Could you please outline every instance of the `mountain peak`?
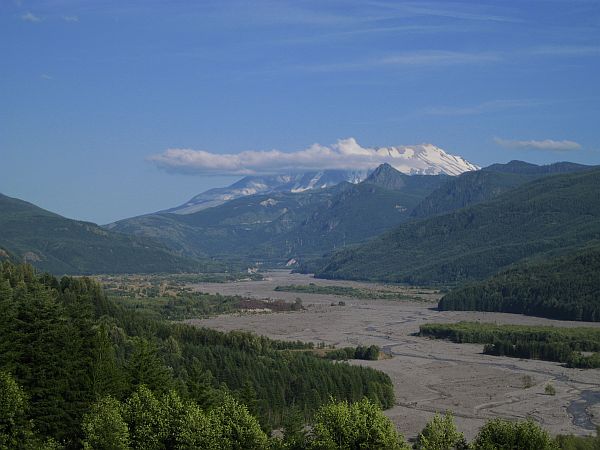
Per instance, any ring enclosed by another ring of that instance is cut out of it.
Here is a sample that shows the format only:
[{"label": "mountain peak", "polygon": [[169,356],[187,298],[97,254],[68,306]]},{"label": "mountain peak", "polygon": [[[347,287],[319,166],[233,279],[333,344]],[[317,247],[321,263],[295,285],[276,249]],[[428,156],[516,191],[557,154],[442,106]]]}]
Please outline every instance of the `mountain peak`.
[{"label": "mountain peak", "polygon": [[400,172],[410,175],[418,174],[423,175],[436,175],[440,174],[455,175],[459,175],[465,172],[480,169],[477,165],[473,164],[459,156],[450,154],[433,144],[425,143],[420,145],[389,147],[383,147],[376,149],[377,155],[384,158],[393,167]]},{"label": "mountain peak", "polygon": [[409,176],[397,170],[391,165],[387,163],[383,163],[374,170],[364,181],[364,183],[376,185],[391,190],[398,190],[406,185],[405,178]]}]

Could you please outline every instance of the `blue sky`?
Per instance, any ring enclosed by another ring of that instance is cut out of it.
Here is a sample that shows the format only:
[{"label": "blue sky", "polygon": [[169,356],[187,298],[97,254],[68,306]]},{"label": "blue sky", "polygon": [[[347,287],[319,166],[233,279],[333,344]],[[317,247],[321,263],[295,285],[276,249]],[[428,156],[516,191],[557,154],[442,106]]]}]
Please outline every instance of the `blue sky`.
[{"label": "blue sky", "polygon": [[202,150],[217,155],[256,150],[298,151],[317,143],[329,145],[350,137],[369,147],[431,143],[481,166],[518,159],[539,163],[567,160],[600,165],[600,1],[473,1],[469,2],[335,1],[144,1],[0,0],[0,191],[70,217],[102,223],[173,206],[210,187],[221,186],[240,177],[222,173],[185,174],[163,170],[149,159],[170,149]]}]

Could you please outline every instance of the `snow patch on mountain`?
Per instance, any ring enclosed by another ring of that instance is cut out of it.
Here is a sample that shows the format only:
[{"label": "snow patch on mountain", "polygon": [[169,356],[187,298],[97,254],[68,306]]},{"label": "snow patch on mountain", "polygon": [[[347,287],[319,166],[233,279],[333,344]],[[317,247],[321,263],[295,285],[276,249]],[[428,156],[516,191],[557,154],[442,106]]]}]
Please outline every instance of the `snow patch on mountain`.
[{"label": "snow patch on mountain", "polygon": [[[353,170],[331,169],[333,170],[311,171],[302,173],[278,175],[247,176],[227,187],[208,190],[194,197],[184,204],[162,212],[181,214],[189,214],[222,204],[233,199],[258,194],[268,194],[274,192],[287,192],[298,193],[313,189],[321,189],[333,186],[343,182],[358,183],[364,180],[372,170],[367,169]],[[354,139],[350,138],[337,143],[349,157],[356,155],[373,159],[374,162],[386,162],[400,172],[410,175],[436,175],[440,174],[457,175],[469,171],[476,170],[480,168],[459,156],[450,154],[435,145],[429,144],[406,146],[371,148],[363,148]]]}]

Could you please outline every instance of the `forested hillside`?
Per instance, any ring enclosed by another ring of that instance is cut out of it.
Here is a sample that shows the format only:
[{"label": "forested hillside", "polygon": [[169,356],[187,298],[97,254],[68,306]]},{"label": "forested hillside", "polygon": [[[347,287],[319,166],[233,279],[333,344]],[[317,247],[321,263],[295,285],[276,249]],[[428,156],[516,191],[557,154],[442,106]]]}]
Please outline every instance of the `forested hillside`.
[{"label": "forested hillside", "polygon": [[541,261],[523,264],[494,276],[484,281],[455,289],[441,299],[438,306],[442,310],[473,310],[515,313],[567,320],[600,321],[600,247],[598,244],[573,253]]},{"label": "forested hillside", "polygon": [[467,172],[451,179],[427,196],[413,211],[411,215],[414,218],[425,218],[451,212],[464,207],[490,200],[523,184],[545,176],[582,171],[591,168],[590,166],[564,162],[541,166],[520,161],[512,161],[506,164],[494,164],[478,171]]},{"label": "forested hillside", "polygon": [[0,252],[12,254],[15,259],[26,261],[43,270],[58,274],[74,274],[140,272],[152,273],[159,272],[175,272],[201,270],[206,271],[222,267],[216,264],[196,261],[191,259],[178,256],[161,244],[153,240],[131,236],[106,230],[92,223],[68,219],[40,208],[30,203],[0,194],[0,248]]},{"label": "forested hillside", "polygon": [[[0,266],[0,371],[9,374],[24,391],[28,405],[25,421],[32,420],[32,432],[42,439],[53,438],[71,448],[78,448],[83,436],[82,421],[96,400],[109,396],[117,401],[131,401],[132,396],[144,397],[152,404],[150,396],[158,398],[173,392],[184,401],[192,401],[204,410],[216,407],[230,397],[248,406],[250,412],[256,415],[265,429],[281,424],[292,408],[304,419],[310,418],[316,409],[330,398],[353,401],[366,397],[386,408],[394,403],[393,389],[388,376],[372,369],[331,362],[304,351],[309,348],[308,344],[279,342],[245,333],[234,332],[229,334],[151,319],[138,312],[126,310],[107,298],[99,285],[87,278],[58,278],[37,274],[31,266],[3,262]],[[0,436],[6,426],[0,417]]]},{"label": "forested hillside", "polygon": [[567,252],[585,246],[588,242],[600,238],[600,168],[578,173],[545,177],[526,184],[508,192],[493,200],[459,210],[449,214],[404,224],[372,241],[352,249],[342,250],[307,270],[314,269],[319,277],[376,280],[422,284],[449,284],[484,278],[522,259],[538,255]]}]

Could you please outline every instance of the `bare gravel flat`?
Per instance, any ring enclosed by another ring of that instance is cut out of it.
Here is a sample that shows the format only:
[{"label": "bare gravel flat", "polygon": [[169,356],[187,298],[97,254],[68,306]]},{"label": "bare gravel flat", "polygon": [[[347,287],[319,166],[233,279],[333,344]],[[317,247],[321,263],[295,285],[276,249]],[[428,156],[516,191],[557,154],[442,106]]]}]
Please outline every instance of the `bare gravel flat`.
[{"label": "bare gravel flat", "polygon": [[[453,343],[414,336],[421,324],[432,322],[455,322],[463,320],[515,324],[570,326],[600,326],[596,324],[559,321],[511,314],[472,312],[442,312],[434,309],[439,293],[411,288],[406,293],[420,297],[422,301],[399,301],[346,298],[335,295],[305,294],[272,291],[276,285],[315,284],[378,288],[390,288],[382,285],[342,281],[317,280],[307,275],[289,274],[286,270],[267,273],[266,279],[260,282],[208,283],[196,284],[193,288],[205,292],[241,295],[254,298],[274,298],[292,301],[300,297],[306,310],[282,313],[224,315],[207,319],[194,319],[187,322],[224,331],[243,330],[282,340],[299,340],[338,346],[377,344],[394,357],[377,361],[355,361],[351,363],[367,365],[386,372],[394,382],[397,405],[386,412],[405,436],[414,438],[435,412],[452,411],[460,430],[470,439],[487,419],[497,417],[520,419],[532,417],[553,434],[573,433],[578,435],[591,434],[600,421],[600,369],[591,370],[569,369],[557,363],[482,355],[482,345]],[[556,388],[556,396],[545,395],[544,388],[549,382]],[[346,306],[336,306],[342,300]]]}]

